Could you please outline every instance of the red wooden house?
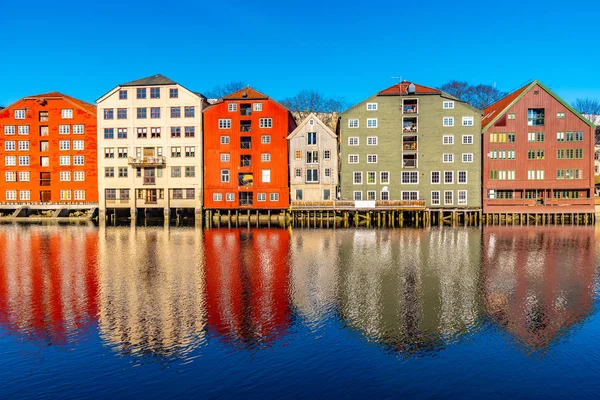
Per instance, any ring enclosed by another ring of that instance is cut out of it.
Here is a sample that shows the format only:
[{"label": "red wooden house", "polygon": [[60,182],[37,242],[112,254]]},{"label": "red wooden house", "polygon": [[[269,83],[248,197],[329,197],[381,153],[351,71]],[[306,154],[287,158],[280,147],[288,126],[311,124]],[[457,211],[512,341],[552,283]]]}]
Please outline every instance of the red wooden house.
[{"label": "red wooden house", "polygon": [[26,97],[0,111],[0,160],[3,172],[0,178],[0,203],[55,203],[70,204],[98,202],[96,106],[56,92]]},{"label": "red wooden house", "polygon": [[485,109],[483,113],[482,126],[484,151],[483,194],[483,212],[487,214],[502,213],[538,213],[542,214],[573,213],[594,213],[594,126],[585,118],[540,82],[533,81]]},{"label": "red wooden house", "polygon": [[296,124],[289,110],[269,97],[251,88],[247,87],[223,98],[213,105],[204,110],[204,208],[211,209],[283,209],[289,207],[288,147],[287,135],[296,128]]}]

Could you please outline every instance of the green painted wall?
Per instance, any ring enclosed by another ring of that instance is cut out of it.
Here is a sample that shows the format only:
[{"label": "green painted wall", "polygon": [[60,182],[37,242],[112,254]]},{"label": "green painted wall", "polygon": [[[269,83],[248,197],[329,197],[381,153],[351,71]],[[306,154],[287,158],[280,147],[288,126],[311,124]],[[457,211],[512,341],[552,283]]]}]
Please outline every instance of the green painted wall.
[{"label": "green painted wall", "polygon": [[[367,191],[376,190],[376,200],[381,200],[381,191],[384,186],[388,187],[390,200],[401,200],[401,191],[418,191],[418,198],[425,200],[428,207],[457,208],[481,208],[481,112],[454,99],[454,109],[443,109],[443,102],[453,100],[444,95],[436,94],[423,94],[407,96],[383,96],[375,95],[353,107],[341,115],[340,126],[341,188],[342,200],[354,200],[353,191],[362,191],[363,200],[367,200]],[[403,117],[418,116],[418,136],[417,168],[402,168],[402,136],[411,134],[402,133],[402,125]],[[418,99],[418,114],[402,114],[402,99]],[[401,184],[401,171],[418,171],[419,184]],[[454,184],[443,184],[444,171],[454,171]],[[382,185],[379,180],[381,171],[390,171],[390,181],[389,185]],[[363,171],[363,185],[353,184],[353,171]],[[467,205],[458,205],[458,190],[467,190]],[[441,171],[441,184],[431,184],[431,171]],[[453,205],[444,205],[444,191],[453,191]],[[440,205],[431,205],[431,191],[440,191]],[[377,171],[376,184],[367,184],[367,171]],[[467,171],[467,184],[458,184],[458,171]],[[454,117],[454,127],[443,127],[443,117]],[[454,135],[454,145],[443,145],[443,135]],[[443,163],[443,153],[454,153],[454,163]],[[359,164],[348,164],[348,154],[359,154]],[[367,164],[367,154],[378,154],[378,164]],[[462,126],[462,116],[474,117],[473,126]],[[378,136],[378,146],[367,146],[368,136]],[[473,135],[473,145],[462,144],[462,135]],[[462,163],[462,153],[473,153],[473,162]],[[367,128],[367,118],[377,118],[377,128]],[[359,119],[359,128],[348,128],[348,119]],[[359,146],[349,146],[348,137],[359,137]],[[377,111],[367,110],[367,103],[377,103]]]}]

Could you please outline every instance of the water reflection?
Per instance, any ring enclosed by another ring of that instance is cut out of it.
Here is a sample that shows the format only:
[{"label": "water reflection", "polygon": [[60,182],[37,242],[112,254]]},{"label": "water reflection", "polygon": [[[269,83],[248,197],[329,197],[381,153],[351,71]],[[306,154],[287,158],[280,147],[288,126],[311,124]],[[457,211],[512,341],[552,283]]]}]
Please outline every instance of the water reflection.
[{"label": "water reflection", "polygon": [[518,344],[528,351],[546,350],[552,342],[567,334],[573,325],[580,322],[591,313],[594,301],[595,254],[594,227],[547,227],[534,229],[517,227],[509,229],[496,227],[486,227],[483,234],[484,248],[484,292],[486,312],[499,324],[510,333]]},{"label": "water reflection", "polygon": [[462,335],[478,327],[482,310],[479,298],[479,285],[481,250],[481,238],[478,230],[461,230],[436,229],[432,230],[351,231],[346,233],[340,244],[341,254],[340,315],[350,327],[360,330],[368,339],[381,344],[392,351],[413,354],[435,350],[456,340]]},{"label": "water reflection", "polygon": [[95,321],[97,308],[96,301],[97,284],[95,272],[98,241],[96,228],[84,225],[68,227],[31,225],[2,225],[0,232],[0,310],[0,323],[3,328],[25,340],[32,340],[41,344],[65,344],[76,341],[86,331],[89,324]]},{"label": "water reflection", "polygon": [[184,356],[203,343],[206,320],[202,231],[194,229],[137,228],[101,228],[99,243],[98,281],[100,286],[99,293],[99,326],[102,337],[119,352],[141,356],[158,356],[162,357]]},{"label": "water reflection", "polygon": [[281,229],[245,230],[212,229],[205,232],[207,313],[209,329],[230,345],[245,348],[264,347],[285,334],[290,322],[290,308],[288,292],[289,263],[288,265],[289,232]]},{"label": "water reflection", "polygon": [[[114,227],[9,225],[0,230],[0,326],[12,335],[41,344],[78,343],[85,333],[96,332],[109,348],[120,354],[169,360],[195,358],[202,348],[217,343],[229,350],[258,350],[278,344],[290,343],[294,335],[318,335],[343,328],[390,352],[404,357],[429,355],[479,333],[483,323],[495,324],[507,332],[506,339],[518,343],[527,354],[548,349],[592,313],[595,299],[596,245],[594,228],[523,228],[445,229],[357,230],[209,229],[154,227]],[[308,328],[291,330],[292,321]]]}]

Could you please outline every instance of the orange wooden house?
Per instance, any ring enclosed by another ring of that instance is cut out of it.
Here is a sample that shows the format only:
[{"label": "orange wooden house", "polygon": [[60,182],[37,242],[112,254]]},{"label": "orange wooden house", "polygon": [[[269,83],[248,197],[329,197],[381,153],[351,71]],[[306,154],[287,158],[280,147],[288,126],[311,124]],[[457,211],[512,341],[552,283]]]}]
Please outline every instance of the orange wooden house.
[{"label": "orange wooden house", "polygon": [[289,205],[288,146],[287,137],[296,127],[295,121],[288,109],[269,97],[251,88],[247,87],[223,98],[204,110],[204,209],[286,209]]},{"label": "orange wooden house", "polygon": [[25,97],[0,111],[0,162],[3,168],[0,178],[0,203],[26,204],[31,203],[58,203],[63,204],[94,203],[98,202],[96,107],[80,100],[55,92],[43,94]]}]

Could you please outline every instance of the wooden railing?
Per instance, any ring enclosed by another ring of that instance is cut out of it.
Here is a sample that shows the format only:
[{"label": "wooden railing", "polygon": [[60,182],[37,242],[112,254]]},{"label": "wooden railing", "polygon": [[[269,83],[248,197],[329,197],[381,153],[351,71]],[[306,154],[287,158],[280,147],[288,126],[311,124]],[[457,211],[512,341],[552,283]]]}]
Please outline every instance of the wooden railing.
[{"label": "wooden railing", "polygon": [[[292,208],[301,209],[324,209],[322,210],[331,209],[352,209],[356,208],[356,203],[353,201],[342,200],[340,201],[292,201],[291,206]],[[383,201],[375,201],[375,208],[397,209],[404,208],[425,208],[425,200],[397,200]]]}]

